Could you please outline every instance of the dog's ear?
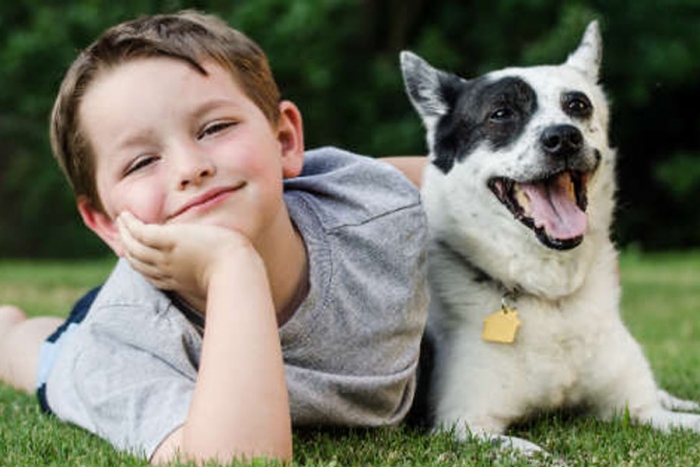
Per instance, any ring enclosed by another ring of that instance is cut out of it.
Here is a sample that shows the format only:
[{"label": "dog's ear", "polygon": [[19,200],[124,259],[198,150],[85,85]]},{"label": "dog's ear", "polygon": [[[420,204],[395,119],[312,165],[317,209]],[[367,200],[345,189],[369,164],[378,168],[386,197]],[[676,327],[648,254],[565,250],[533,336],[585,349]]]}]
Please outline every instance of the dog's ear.
[{"label": "dog's ear", "polygon": [[584,73],[592,82],[597,83],[599,78],[599,74],[602,60],[602,41],[599,26],[597,21],[592,21],[588,26],[578,47],[574,52],[570,54],[565,64],[575,68]]},{"label": "dog's ear", "polygon": [[440,150],[435,150],[436,136],[442,118],[453,113],[458,99],[465,88],[466,81],[456,75],[434,68],[417,55],[407,51],[402,51],[400,57],[402,72],[407,93],[411,102],[421,118],[426,129],[426,137],[432,163],[445,173],[449,172],[457,156],[457,145],[449,138],[440,140],[441,146]]},{"label": "dog's ear", "polygon": [[456,84],[461,81],[459,77],[434,68],[419,56],[409,51],[402,51],[400,55],[401,67],[406,90],[410,100],[429,130],[433,128],[438,119],[452,110],[456,97]]}]

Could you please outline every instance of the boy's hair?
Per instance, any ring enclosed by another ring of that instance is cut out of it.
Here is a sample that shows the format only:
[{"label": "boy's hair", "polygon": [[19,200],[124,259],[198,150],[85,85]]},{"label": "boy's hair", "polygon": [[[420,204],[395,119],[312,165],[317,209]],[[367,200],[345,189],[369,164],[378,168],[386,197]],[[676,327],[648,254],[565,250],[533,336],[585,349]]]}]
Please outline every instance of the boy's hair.
[{"label": "boy's hair", "polygon": [[257,44],[216,17],[188,10],[179,13],[148,16],[125,22],[109,29],[77,57],[64,77],[52,111],[50,126],[51,144],[54,156],[70,183],[76,196],[85,196],[96,209],[103,210],[97,189],[95,177],[95,156],[80,122],[79,108],[85,93],[98,75],[130,60],[153,57],[169,57],[185,61],[203,74],[207,74],[201,63],[211,60],[228,70],[246,95],[257,105],[272,124],[278,123],[280,95],[264,52]]}]

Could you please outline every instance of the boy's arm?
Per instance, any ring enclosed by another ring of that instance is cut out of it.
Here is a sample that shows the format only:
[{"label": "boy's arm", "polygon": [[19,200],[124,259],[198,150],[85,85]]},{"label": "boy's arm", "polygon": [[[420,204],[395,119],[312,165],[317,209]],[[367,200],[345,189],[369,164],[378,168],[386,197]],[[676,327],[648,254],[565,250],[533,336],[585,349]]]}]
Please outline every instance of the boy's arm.
[{"label": "boy's arm", "polygon": [[247,239],[235,233],[212,226],[184,225],[161,226],[145,225],[128,215],[120,219],[123,243],[133,266],[153,281],[162,284],[185,284],[187,290],[206,289],[206,322],[200,366],[188,416],[183,426],[168,437],[155,452],[151,462],[172,461],[176,455],[202,462],[211,459],[228,462],[233,458],[267,457],[289,461],[292,455],[291,426],[285,377],[276,319],[264,263]]},{"label": "boy's arm", "polygon": [[393,156],[380,158],[377,160],[379,160],[395,167],[401,171],[416,187],[421,188],[422,184],[423,172],[428,160],[426,156]]}]

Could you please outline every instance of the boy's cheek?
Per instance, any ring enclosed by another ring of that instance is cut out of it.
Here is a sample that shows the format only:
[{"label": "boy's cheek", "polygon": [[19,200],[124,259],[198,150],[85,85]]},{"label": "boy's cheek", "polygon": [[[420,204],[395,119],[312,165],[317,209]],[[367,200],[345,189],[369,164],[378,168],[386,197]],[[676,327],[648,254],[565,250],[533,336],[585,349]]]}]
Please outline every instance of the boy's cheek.
[{"label": "boy's cheek", "polygon": [[160,181],[153,178],[145,178],[134,181],[120,183],[110,189],[106,209],[112,218],[116,220],[117,216],[123,212],[128,211],[144,223],[162,223],[162,219],[165,215],[167,196],[165,188],[161,185]]}]

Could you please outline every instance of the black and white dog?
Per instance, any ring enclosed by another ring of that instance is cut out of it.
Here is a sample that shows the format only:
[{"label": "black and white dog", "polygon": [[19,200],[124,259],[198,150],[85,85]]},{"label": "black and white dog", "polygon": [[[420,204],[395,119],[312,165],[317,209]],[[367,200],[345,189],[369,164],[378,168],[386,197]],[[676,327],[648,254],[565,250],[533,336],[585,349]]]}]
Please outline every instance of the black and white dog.
[{"label": "black and white dog", "polygon": [[406,89],[426,128],[430,162],[423,177],[423,194],[433,239],[428,265],[433,296],[427,332],[436,346],[431,406],[436,428],[452,428],[462,440],[471,435],[501,441],[520,450],[538,450],[534,443],[503,435],[509,426],[545,410],[581,407],[607,420],[627,410],[633,420],[664,430],[677,427],[700,431],[700,415],[674,411],[699,409],[697,403],[680,400],[659,389],[641,349],[622,322],[618,309],[620,296],[616,250],[609,237],[614,208],[615,182],[615,155],[608,142],[608,106],[598,82],[602,50],[598,24],[591,22],[579,46],[562,65],[503,69],[469,81],[436,69],[409,51],[400,54]]}]

